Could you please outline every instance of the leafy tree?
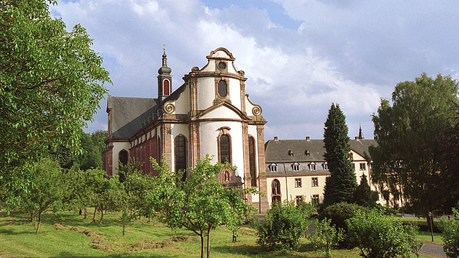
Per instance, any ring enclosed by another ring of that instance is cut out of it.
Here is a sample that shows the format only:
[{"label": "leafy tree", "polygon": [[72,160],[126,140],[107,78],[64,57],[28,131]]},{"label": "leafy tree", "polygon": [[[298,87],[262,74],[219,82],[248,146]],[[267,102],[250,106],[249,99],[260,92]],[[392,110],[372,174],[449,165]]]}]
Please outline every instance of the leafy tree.
[{"label": "leafy tree", "polygon": [[447,256],[450,257],[455,258],[459,257],[459,214],[458,209],[452,208],[453,214],[453,219],[445,219],[441,220],[440,226],[443,234],[442,239],[444,243],[443,249]]},{"label": "leafy tree", "polygon": [[104,211],[119,211],[122,207],[125,193],[123,185],[119,181],[118,176],[111,177],[110,179],[105,178],[106,172],[100,169],[90,169],[85,172],[86,176],[85,180],[87,184],[90,195],[89,197],[90,203],[95,208],[94,212],[93,221],[94,223],[95,221],[98,210],[101,215],[99,223],[102,223],[103,219]]},{"label": "leafy tree", "polygon": [[342,228],[337,228],[331,224],[331,219],[326,218],[319,222],[318,222],[316,230],[313,234],[309,236],[309,239],[313,245],[315,250],[321,250],[325,251],[327,257],[331,257],[331,248],[334,246],[338,246],[338,243],[344,239],[344,232]]},{"label": "leafy tree", "polygon": [[325,123],[324,138],[324,142],[325,152],[324,157],[328,165],[331,176],[326,179],[326,183],[324,191],[324,197],[323,206],[326,207],[332,204],[342,202],[353,203],[353,195],[357,185],[355,173],[350,158],[350,140],[348,136],[348,128],[345,121],[345,117],[339,106],[333,103],[329,111],[327,119]]},{"label": "leafy tree", "polygon": [[[207,248],[206,256],[210,257],[210,238],[211,230],[223,224],[229,225],[233,230],[235,225],[239,220],[240,216],[235,216],[234,212],[240,209],[234,209],[235,206],[249,205],[241,198],[235,203],[236,200],[229,190],[219,183],[216,176],[224,169],[232,169],[228,163],[224,164],[218,163],[212,165],[209,156],[202,160],[199,160],[195,168],[189,168],[190,172],[189,177],[182,181],[184,171],[180,171],[176,173],[170,171],[167,164],[163,159],[161,167],[152,157],[151,159],[154,169],[159,173],[155,180],[155,188],[148,194],[151,201],[161,207],[162,217],[169,227],[174,229],[183,227],[193,232],[199,236],[201,240],[201,257],[203,257]],[[248,194],[253,190],[246,190]]]},{"label": "leafy tree", "polygon": [[384,258],[409,257],[412,251],[416,252],[419,248],[416,240],[417,230],[416,226],[412,225],[404,225],[401,220],[396,220],[391,216],[384,215],[374,208],[368,213],[357,211],[356,215],[346,221],[349,229],[347,233],[348,237],[360,250],[360,254],[362,257],[373,258]]},{"label": "leafy tree", "polygon": [[424,73],[413,81],[400,82],[396,87],[392,95],[392,106],[388,100],[383,99],[376,115],[372,116],[375,127],[375,136],[378,146],[368,148],[374,163],[373,172],[373,181],[379,184],[382,191],[388,191],[385,197],[395,204],[401,201],[408,211],[427,215],[429,211],[449,212],[459,198],[459,193],[456,182],[459,178],[458,165],[448,166],[457,162],[457,152],[451,152],[458,143],[456,127],[458,123],[457,115],[458,95],[458,82],[450,77],[438,75],[435,79],[429,77]]},{"label": "leafy tree", "polygon": [[93,168],[97,168],[102,169],[102,153],[106,147],[104,143],[108,136],[107,131],[97,130],[91,134],[81,131],[80,143],[81,145],[81,152],[73,158],[76,160],[74,162],[77,167],[82,170],[85,170]]},{"label": "leafy tree", "polygon": [[367,177],[363,174],[359,185],[356,189],[354,193],[354,202],[359,205],[362,206],[372,208],[376,207],[376,202],[378,199],[378,193],[374,191],[372,191],[368,183]]},{"label": "leafy tree", "polygon": [[57,162],[50,159],[42,159],[42,160],[33,164],[30,168],[30,172],[33,177],[33,182],[28,192],[24,192],[22,197],[24,201],[22,207],[33,216],[37,218],[37,224],[36,233],[38,233],[40,228],[42,215],[45,211],[60,203],[65,193],[67,183],[62,170]]},{"label": "leafy tree", "polygon": [[48,4],[56,4],[56,0],[1,0],[0,37],[0,104],[1,108],[0,119],[1,134],[0,139],[0,185],[8,189],[10,199],[9,204],[17,203],[17,195],[27,187],[32,179],[20,166],[29,161],[37,160],[49,147],[53,149],[61,145],[68,147],[78,144],[79,130],[91,119],[99,106],[99,102],[107,91],[102,84],[110,81],[107,71],[102,66],[102,58],[91,49],[92,41],[83,27],[76,25],[71,31],[67,31],[65,23],[60,19],[52,18],[50,14]]},{"label": "leafy tree", "polygon": [[308,206],[304,205],[299,208],[295,207],[295,202],[284,201],[284,203],[277,202],[273,202],[271,208],[265,216],[265,221],[258,226],[258,236],[257,243],[262,246],[272,250],[279,242],[281,244],[281,248],[285,250],[298,250],[300,246],[299,239],[304,236],[311,222],[307,219],[312,215],[314,209],[312,205]]}]

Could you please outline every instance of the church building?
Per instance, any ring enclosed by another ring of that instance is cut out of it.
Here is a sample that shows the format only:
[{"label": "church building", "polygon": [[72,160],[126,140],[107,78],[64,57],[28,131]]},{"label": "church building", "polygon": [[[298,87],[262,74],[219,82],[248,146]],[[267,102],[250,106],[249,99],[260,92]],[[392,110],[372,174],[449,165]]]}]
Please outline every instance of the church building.
[{"label": "church building", "polygon": [[[149,159],[151,156],[159,162],[163,155],[171,170],[176,171],[196,166],[197,160],[203,159],[207,155],[213,156],[213,162],[228,162],[237,168],[233,171],[223,171],[219,177],[219,181],[229,187],[254,188],[266,194],[267,179],[265,163],[264,126],[267,122],[262,115],[262,107],[249,101],[249,95],[245,93],[246,79],[244,71],[235,69],[233,54],[224,48],[217,48],[207,56],[207,64],[202,68],[194,67],[183,77],[184,83],[174,91],[173,88],[171,70],[168,66],[166,52],[162,56],[162,65],[158,71],[158,93],[157,98],[108,97],[107,104],[109,138],[106,142],[107,148],[103,155],[103,167],[109,176],[118,174],[119,163],[127,164],[130,157],[143,163],[143,172],[155,175]],[[248,202],[261,211],[269,209],[267,197],[259,195],[246,196]]]}]

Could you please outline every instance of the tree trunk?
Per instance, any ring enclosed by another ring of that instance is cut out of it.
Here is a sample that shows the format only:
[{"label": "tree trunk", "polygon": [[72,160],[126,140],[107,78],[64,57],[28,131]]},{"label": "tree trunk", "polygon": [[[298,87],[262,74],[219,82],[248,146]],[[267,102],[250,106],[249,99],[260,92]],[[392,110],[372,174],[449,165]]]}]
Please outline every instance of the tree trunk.
[{"label": "tree trunk", "polygon": [[97,211],[97,207],[95,207],[94,212],[93,218],[92,222],[95,223]]},{"label": "tree trunk", "polygon": [[210,256],[210,236],[211,226],[208,226],[207,233],[207,258],[211,257]]},{"label": "tree trunk", "polygon": [[100,212],[101,216],[99,222],[99,224],[102,224],[103,219],[104,215],[104,211],[102,209]]},{"label": "tree trunk", "polygon": [[126,223],[124,219],[123,221],[123,228],[122,233],[124,237],[125,235],[125,227]]},{"label": "tree trunk", "polygon": [[87,213],[87,208],[85,208],[84,211],[84,219],[87,219],[88,211]]},{"label": "tree trunk", "polygon": [[39,210],[38,215],[38,220],[36,233],[38,234],[39,232],[40,227],[41,223],[41,213]]},{"label": "tree trunk", "polygon": [[201,229],[200,239],[201,237],[201,258],[204,258],[204,235]]},{"label": "tree trunk", "polygon": [[79,212],[80,217],[82,214],[82,209],[80,207]]}]

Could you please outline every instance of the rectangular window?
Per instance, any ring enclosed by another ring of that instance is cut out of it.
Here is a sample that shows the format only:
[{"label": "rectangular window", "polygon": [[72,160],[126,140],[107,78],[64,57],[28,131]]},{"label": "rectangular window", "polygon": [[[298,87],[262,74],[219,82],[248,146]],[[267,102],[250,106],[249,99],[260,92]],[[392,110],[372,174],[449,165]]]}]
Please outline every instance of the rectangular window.
[{"label": "rectangular window", "polygon": [[303,200],[303,196],[296,196],[295,200],[296,202],[297,207],[299,204],[300,206],[300,204]]},{"label": "rectangular window", "polygon": [[364,163],[360,163],[360,170],[366,170],[366,164]]},{"label": "rectangular window", "polygon": [[317,177],[313,177],[312,180],[312,187],[318,187],[319,186],[318,182],[318,178]]},{"label": "rectangular window", "polygon": [[302,185],[301,178],[295,178],[295,187],[297,188],[302,187]]},{"label": "rectangular window", "polygon": [[312,198],[312,202],[314,205],[318,205],[319,203],[319,195],[317,194],[318,195],[313,195]]}]

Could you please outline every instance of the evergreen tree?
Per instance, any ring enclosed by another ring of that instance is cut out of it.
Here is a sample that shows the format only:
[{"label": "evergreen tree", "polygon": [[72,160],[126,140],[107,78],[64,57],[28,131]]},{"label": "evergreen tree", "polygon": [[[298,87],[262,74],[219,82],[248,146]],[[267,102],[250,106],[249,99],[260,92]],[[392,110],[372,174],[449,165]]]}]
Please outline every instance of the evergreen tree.
[{"label": "evergreen tree", "polygon": [[371,208],[376,207],[376,202],[378,198],[378,196],[377,192],[371,190],[371,189],[368,183],[367,177],[363,174],[359,185],[354,193],[354,197],[355,203],[361,206],[369,207]]},{"label": "evergreen tree", "polygon": [[345,117],[338,104],[332,103],[325,125],[324,136],[325,152],[324,157],[328,165],[331,176],[326,179],[326,183],[324,191],[324,200],[323,205],[326,207],[334,203],[345,202],[351,203],[354,199],[354,192],[357,187],[356,176],[349,156],[350,154],[350,139],[348,136],[348,128],[345,122]]}]

